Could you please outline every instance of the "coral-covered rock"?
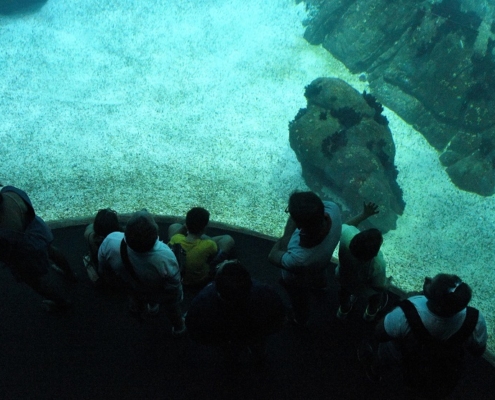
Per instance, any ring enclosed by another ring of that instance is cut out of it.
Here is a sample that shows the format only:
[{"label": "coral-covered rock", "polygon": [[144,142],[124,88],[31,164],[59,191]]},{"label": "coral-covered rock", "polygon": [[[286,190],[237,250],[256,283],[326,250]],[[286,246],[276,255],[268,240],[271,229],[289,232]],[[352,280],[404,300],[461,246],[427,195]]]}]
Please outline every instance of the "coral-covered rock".
[{"label": "coral-covered rock", "polygon": [[395,145],[385,117],[381,114],[382,108],[373,96],[365,93],[361,94],[345,82],[335,78],[318,78],[306,87],[307,108],[301,109],[289,126],[290,143],[302,166],[304,176],[309,187],[323,197],[330,197],[342,206],[344,220],[360,212],[364,201],[372,201],[380,205],[380,214],[370,222],[375,226],[385,232],[396,227],[397,216],[403,213],[405,204],[402,198],[402,191],[396,182],[397,170],[394,163]]}]

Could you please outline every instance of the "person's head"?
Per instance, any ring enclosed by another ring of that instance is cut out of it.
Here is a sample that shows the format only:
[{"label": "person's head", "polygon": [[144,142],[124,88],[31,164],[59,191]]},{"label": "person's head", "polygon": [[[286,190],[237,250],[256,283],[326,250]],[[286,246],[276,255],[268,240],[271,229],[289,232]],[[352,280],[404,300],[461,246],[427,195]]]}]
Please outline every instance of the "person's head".
[{"label": "person's head", "polygon": [[453,315],[466,308],[472,297],[472,289],[456,275],[444,274],[439,274],[432,278],[426,277],[424,283],[423,288],[424,294],[428,300],[428,308],[437,315],[448,317]]},{"label": "person's head", "polygon": [[352,255],[356,258],[361,261],[368,261],[376,257],[379,251],[383,241],[383,237],[381,233],[378,229],[372,228],[363,231],[355,235],[352,239],[349,245],[349,249]]},{"label": "person's head", "polygon": [[208,224],[210,215],[208,211],[201,207],[194,207],[187,212],[186,217],[185,224],[189,233],[194,234],[199,234],[203,233],[205,229]]},{"label": "person's head", "polygon": [[319,231],[324,220],[324,214],[325,214],[323,202],[314,192],[295,192],[290,196],[287,211],[296,224],[297,228],[310,232]]},{"label": "person's head", "polygon": [[144,253],[149,251],[152,249],[158,238],[158,226],[154,220],[153,216],[144,209],[133,214],[126,225],[125,234],[125,239],[128,246],[133,250],[140,253]]},{"label": "person's head", "polygon": [[228,260],[219,265],[214,281],[215,281],[216,289],[220,298],[228,303],[238,304],[242,303],[248,299],[251,290],[252,284],[251,276],[244,266],[237,260]]},{"label": "person's head", "polygon": [[95,218],[93,225],[94,232],[100,237],[105,238],[109,234],[116,231],[120,231],[120,226],[118,220],[117,213],[113,210],[109,208],[99,210]]}]

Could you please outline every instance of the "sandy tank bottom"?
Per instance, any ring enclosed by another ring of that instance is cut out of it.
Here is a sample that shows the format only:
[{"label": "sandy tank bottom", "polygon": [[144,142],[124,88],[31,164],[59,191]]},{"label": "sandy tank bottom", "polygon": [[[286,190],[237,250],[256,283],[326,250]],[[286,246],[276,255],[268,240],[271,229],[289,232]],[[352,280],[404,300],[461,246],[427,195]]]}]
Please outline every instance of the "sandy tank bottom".
[{"label": "sandy tank bottom", "polygon": [[[19,18],[0,17],[1,48],[0,57],[0,152],[2,156],[1,183],[15,185],[29,192],[39,215],[48,220],[94,215],[99,208],[111,207],[124,214],[145,207],[156,214],[183,215],[192,205],[208,207],[214,220],[277,236],[281,235],[286,217],[284,211],[289,194],[295,189],[306,190],[300,167],[288,142],[288,123],[305,104],[304,87],[319,76],[339,76],[361,91],[368,88],[323,49],[309,45],[302,39],[305,11],[301,4],[280,0],[265,1],[215,0],[198,2],[193,0],[141,1],[49,0],[39,13]],[[493,295],[495,276],[493,270],[495,211],[495,199],[459,191],[449,180],[434,151],[420,134],[387,109],[386,113],[397,148],[396,161],[407,207],[395,230],[386,234],[383,249],[394,284],[407,291],[420,290],[425,277],[441,272],[456,273],[474,289],[473,305],[481,309],[489,325],[489,349],[495,350]]]}]

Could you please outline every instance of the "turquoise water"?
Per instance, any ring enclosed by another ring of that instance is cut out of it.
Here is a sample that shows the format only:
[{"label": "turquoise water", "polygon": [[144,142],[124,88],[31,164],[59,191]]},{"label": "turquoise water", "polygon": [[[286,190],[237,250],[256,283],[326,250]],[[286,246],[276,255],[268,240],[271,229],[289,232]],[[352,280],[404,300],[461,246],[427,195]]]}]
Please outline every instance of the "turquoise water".
[{"label": "turquoise water", "polygon": [[[0,152],[2,156],[1,183],[15,185],[28,191],[40,215],[47,220],[94,215],[97,209],[109,206],[124,214],[144,207],[157,214],[183,215],[191,206],[202,205],[210,210],[212,219],[278,236],[282,233],[287,198],[293,189],[307,189],[298,163],[288,143],[288,123],[305,104],[304,87],[318,76],[339,76],[361,91],[368,87],[325,51],[304,41],[302,22],[307,16],[303,5],[281,0],[263,1],[220,0],[199,2],[190,0],[142,1],[49,0],[36,13],[0,17],[1,50],[0,55]],[[395,284],[406,290],[420,289],[424,276],[444,272],[457,273],[475,289],[473,304],[481,308],[489,323],[492,350],[494,333],[492,257],[495,247],[491,234],[495,225],[495,200],[455,189],[433,151],[421,135],[390,111],[386,111],[397,148],[396,161],[407,207],[395,230],[385,236],[384,250]]]}]

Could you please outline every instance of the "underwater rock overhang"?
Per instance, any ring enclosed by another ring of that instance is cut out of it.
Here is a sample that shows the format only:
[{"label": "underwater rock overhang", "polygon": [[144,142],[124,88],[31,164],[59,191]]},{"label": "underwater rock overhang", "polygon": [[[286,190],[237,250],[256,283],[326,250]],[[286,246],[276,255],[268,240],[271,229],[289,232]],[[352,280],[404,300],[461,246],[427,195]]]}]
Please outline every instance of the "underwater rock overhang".
[{"label": "underwater rock overhang", "polygon": [[387,0],[369,0],[365,2],[354,0],[306,0],[306,4],[312,9],[312,16],[306,23],[305,37],[311,44],[321,44],[334,56],[340,60],[354,73],[365,73],[373,93],[380,101],[417,129],[439,153],[440,160],[453,183],[463,190],[474,192],[484,196],[491,196],[495,191],[495,4],[484,7],[478,2],[454,0],[433,1]]},{"label": "underwater rock overhang", "polygon": [[0,0],[0,15],[16,15],[29,13],[33,13],[39,10],[48,0]]}]

